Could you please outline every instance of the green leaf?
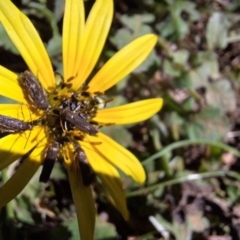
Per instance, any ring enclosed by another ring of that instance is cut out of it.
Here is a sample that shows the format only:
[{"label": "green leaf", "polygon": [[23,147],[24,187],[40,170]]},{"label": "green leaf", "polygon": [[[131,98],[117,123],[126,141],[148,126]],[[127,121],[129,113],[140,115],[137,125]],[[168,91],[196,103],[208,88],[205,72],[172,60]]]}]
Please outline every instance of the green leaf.
[{"label": "green leaf", "polygon": [[216,81],[208,85],[208,91],[207,89],[206,99],[209,105],[219,108],[224,113],[232,111],[235,111],[237,105],[237,101],[235,95],[235,93],[229,80],[223,78]]},{"label": "green leaf", "polygon": [[187,61],[189,57],[189,52],[186,50],[178,50],[180,51],[172,52],[170,56],[171,57],[170,59],[166,59],[163,61],[163,65],[164,73],[175,77],[180,77],[180,76],[185,69]]},{"label": "green leaf", "polygon": [[132,33],[126,28],[122,28],[118,30],[117,30],[115,35],[114,38],[111,39],[113,43],[117,46],[118,49],[120,49],[127,45],[127,44],[133,40],[132,37],[133,39]]},{"label": "green leaf", "polygon": [[98,240],[109,239],[117,239],[118,234],[117,233],[116,229],[114,225],[108,222],[104,221],[101,218],[97,218],[96,225],[95,234],[95,238],[93,238]]},{"label": "green leaf", "polygon": [[[120,21],[125,26],[117,30],[115,35],[111,40],[116,46],[119,50],[128,44],[135,39],[146,34],[153,33],[153,32],[152,28],[148,25],[146,24],[153,22],[155,18],[156,17],[152,14],[137,14],[130,16],[129,16],[125,14],[121,16]],[[140,73],[148,70],[155,62],[159,63],[159,59],[155,51],[152,51],[148,57],[139,67],[134,70],[135,73]]]},{"label": "green leaf", "polygon": [[63,14],[64,4],[65,6],[65,1],[63,0],[57,0],[59,1],[54,1],[54,19],[56,19],[58,21],[62,18]]},{"label": "green leaf", "polygon": [[[79,235],[79,231],[78,226],[77,216],[75,215],[74,219],[69,220],[71,219],[67,220],[69,221],[64,221],[64,226],[66,226],[71,233],[71,237],[66,239],[73,240],[78,239],[82,240],[81,239]],[[55,237],[54,239],[56,239]]]},{"label": "green leaf", "polygon": [[163,69],[165,74],[175,77],[179,77],[181,73],[181,71],[175,68],[173,63],[169,59],[165,59],[163,63]]},{"label": "green leaf", "polygon": [[116,34],[114,38],[114,42],[116,45],[118,49],[120,49],[130,42],[138,37],[148,34],[153,32],[152,28],[148,25],[147,24],[147,23],[152,22],[155,18],[153,14],[138,14],[130,16],[129,16],[125,14],[121,16],[120,20],[124,26],[124,27],[115,32],[117,33]]},{"label": "green leaf", "polygon": [[126,147],[130,146],[131,142],[132,142],[132,138],[130,133],[129,132],[125,127],[121,126],[109,126],[107,127],[102,129],[102,132],[109,136],[115,140],[124,147]]},{"label": "green leaf", "polygon": [[229,128],[229,122],[227,118],[224,113],[223,113],[217,108],[211,106],[207,106],[209,107],[204,108],[200,113],[196,114],[192,120],[190,122],[186,123],[187,132],[190,139],[200,139],[198,138],[209,140],[222,140]]},{"label": "green leaf", "polygon": [[155,16],[153,14],[147,13],[149,14],[136,14],[132,16],[124,15],[122,16],[120,20],[122,23],[123,24],[133,31],[135,32],[137,28],[142,27],[144,23],[151,23],[155,20]]},{"label": "green leaf", "polygon": [[228,26],[228,22],[227,19],[224,14],[223,14],[219,12],[215,12],[211,17],[208,22],[207,27],[206,35],[207,43],[209,49],[212,50],[216,48],[225,48],[227,45]]},{"label": "green leaf", "polygon": [[173,62],[176,64],[180,65],[182,67],[185,65],[189,57],[189,51],[182,49],[183,50],[179,50],[172,53],[171,57],[173,58]]},{"label": "green leaf", "polygon": [[49,41],[47,46],[47,50],[49,54],[51,57],[56,56],[61,54],[62,50],[62,37],[60,35],[56,35],[52,37]]},{"label": "green leaf", "polygon": [[176,1],[168,1],[168,5],[169,12],[168,16],[171,15],[166,20],[156,25],[156,27],[160,32],[163,37],[168,38],[172,40],[177,41],[182,39],[188,34],[189,30],[189,25],[187,21],[183,20],[182,15],[183,12],[186,12],[190,21],[196,21],[199,17],[199,13],[195,10],[196,4],[190,1],[174,0]]},{"label": "green leaf", "polygon": [[17,55],[19,55],[19,52],[8,36],[5,30],[2,25],[1,23],[0,25],[0,33],[1,45],[7,50],[8,50]]},{"label": "green leaf", "polygon": [[18,201],[15,207],[17,208],[17,211],[15,211],[16,217],[20,222],[30,224],[34,224],[34,221],[32,217],[32,212],[33,212],[31,208],[32,208],[31,204],[31,199],[30,199],[26,197],[20,197],[22,198],[18,198]]}]

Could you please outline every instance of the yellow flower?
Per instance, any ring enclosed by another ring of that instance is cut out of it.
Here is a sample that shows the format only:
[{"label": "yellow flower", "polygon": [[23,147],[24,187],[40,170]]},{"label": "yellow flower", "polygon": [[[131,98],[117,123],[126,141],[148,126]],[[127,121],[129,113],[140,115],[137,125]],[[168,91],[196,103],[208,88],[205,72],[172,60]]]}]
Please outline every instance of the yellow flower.
[{"label": "yellow flower", "polygon": [[[76,96],[76,103],[82,104],[83,99],[87,107],[92,100],[96,101],[93,115],[87,110],[81,113],[86,115],[86,121],[96,128],[97,134],[88,134],[83,131],[79,131],[74,124],[68,129],[71,124],[67,123],[63,126],[64,119],[59,119],[58,127],[62,127],[61,133],[66,139],[62,140],[60,153],[64,156],[64,163],[67,169],[79,224],[81,239],[93,239],[95,216],[94,202],[90,186],[84,185],[82,179],[79,175],[79,166],[76,162],[76,142],[82,147],[92,168],[108,191],[114,204],[127,220],[128,216],[124,192],[117,168],[132,177],[137,183],[143,183],[145,179],[145,172],[138,160],[127,150],[99,131],[99,127],[111,124],[129,124],[145,120],[161,109],[162,99],[150,99],[112,108],[101,108],[108,101],[101,95],[136,68],[149,54],[156,43],[157,39],[155,35],[149,34],[138,38],[129,44],[113,56],[97,73],[90,81],[87,87],[83,87],[94,67],[102,50],[108,34],[113,14],[113,0],[96,0],[85,23],[85,18],[83,0],[70,0],[66,1],[63,29],[63,82],[61,86],[57,85],[51,63],[45,48],[36,30],[28,18],[21,12],[8,0],[0,1],[0,20],[14,44],[18,49],[34,76],[38,78],[46,92],[51,108],[44,111],[31,105],[26,95],[26,90],[19,83],[19,76],[0,65],[0,95],[16,100],[20,104],[0,104],[0,111],[1,115],[12,117],[32,123],[33,128],[24,132],[17,132],[8,135],[0,140],[1,159],[0,164],[0,171],[30,151],[32,152],[16,172],[0,189],[0,208],[5,205],[20,193],[38,169],[44,163],[46,152],[53,141],[58,141],[59,137],[50,122],[49,118],[54,116],[54,120],[61,117],[58,113],[64,110],[62,101],[67,99],[72,103],[72,96]],[[83,92],[90,95],[83,97]],[[76,135],[80,135],[78,141]],[[79,115],[80,110],[76,110]]]}]

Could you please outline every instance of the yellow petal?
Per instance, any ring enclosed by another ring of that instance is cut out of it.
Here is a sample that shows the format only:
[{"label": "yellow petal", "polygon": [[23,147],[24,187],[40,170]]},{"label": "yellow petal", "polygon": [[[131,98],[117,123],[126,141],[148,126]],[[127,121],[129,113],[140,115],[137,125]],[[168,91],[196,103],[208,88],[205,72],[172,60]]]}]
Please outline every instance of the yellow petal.
[{"label": "yellow petal", "polygon": [[[28,159],[25,160],[22,164],[17,170],[15,174],[0,188],[0,209],[13,199],[21,192],[31,179],[41,164],[43,159],[41,154],[44,150],[42,146],[41,148],[36,148]],[[33,154],[34,158],[31,157]]]},{"label": "yellow petal", "polygon": [[161,108],[163,104],[163,100],[160,98],[156,99],[152,99],[144,100],[133,103],[128,104],[121,106],[100,110],[98,111],[97,115],[94,119],[94,121],[101,123],[105,123],[124,124],[128,124],[143,121],[149,118],[159,111]]},{"label": "yellow petal", "polygon": [[93,6],[87,20],[85,29],[82,38],[83,47],[82,45],[83,52],[80,52],[81,56],[81,60],[78,67],[76,75],[76,80],[72,83],[74,83],[74,89],[79,88],[89,75],[97,62],[102,50],[106,40],[110,27],[112,21],[113,13],[113,0],[97,0]]},{"label": "yellow petal", "polygon": [[83,33],[85,21],[85,15],[83,1],[81,0],[72,0],[70,1],[65,1],[65,8],[63,28],[63,61],[64,77],[65,81],[75,76],[78,70],[81,56],[82,54],[81,50]]},{"label": "yellow petal", "polygon": [[4,96],[11,99],[15,100],[19,102],[27,104],[27,100],[25,99],[23,91],[18,82],[18,75],[5,68],[2,66],[0,66],[0,95]]},{"label": "yellow petal", "polygon": [[29,67],[33,73],[41,82],[44,88],[49,91],[53,90],[55,86],[55,80],[53,72],[51,63],[45,48],[35,28],[32,24],[30,20],[10,1],[0,1],[0,20],[8,34],[10,38],[13,42],[19,51]]},{"label": "yellow petal", "polygon": [[[142,183],[145,181],[146,177],[145,172],[142,166],[138,160],[133,154],[113,140],[107,136],[100,132],[99,132],[97,138],[98,136],[98,141],[102,143],[98,144],[91,144],[93,149],[106,160],[106,161],[115,166],[125,173],[125,174],[130,176],[138,183]],[[96,142],[96,137],[88,136],[88,141],[91,142]],[[97,161],[94,163],[97,164]]]},{"label": "yellow petal", "polygon": [[23,133],[11,134],[0,139],[0,154],[1,158],[0,165],[0,171],[7,167],[9,165],[13,162],[21,157],[32,149],[37,143],[43,139],[45,135],[41,127],[34,127],[34,129]]},{"label": "yellow petal", "polygon": [[107,162],[105,158],[92,149],[89,149],[89,145],[85,145],[83,142],[82,146],[93,169],[95,173],[96,173],[103,183],[104,187],[108,190],[110,194],[113,199],[115,206],[121,213],[124,218],[128,220],[129,214],[129,212],[128,212],[126,203],[125,194],[123,190],[122,183],[118,172],[115,167]]},{"label": "yellow petal", "polygon": [[104,92],[121,80],[131,72],[143,62],[151,52],[157,41],[157,37],[153,34],[149,34],[138,38],[126,46],[114,55],[100,70],[93,78],[89,84],[89,92]]},{"label": "yellow petal", "polygon": [[2,115],[11,117],[28,122],[38,119],[42,116],[36,113],[38,112],[33,112],[29,106],[21,104],[0,104],[0,114]]},{"label": "yellow petal", "polygon": [[[67,165],[66,165],[68,173],[70,184],[74,202],[76,207],[76,211],[81,239],[86,239],[93,240],[95,223],[95,214],[96,216],[95,208],[95,204],[92,196],[92,192],[90,187],[88,187],[84,186],[79,172],[77,172],[77,168],[75,166],[76,162],[75,164],[73,157],[73,150],[71,146],[65,144],[64,149],[64,154],[65,162],[67,162]],[[68,164],[70,161],[72,165]]]}]

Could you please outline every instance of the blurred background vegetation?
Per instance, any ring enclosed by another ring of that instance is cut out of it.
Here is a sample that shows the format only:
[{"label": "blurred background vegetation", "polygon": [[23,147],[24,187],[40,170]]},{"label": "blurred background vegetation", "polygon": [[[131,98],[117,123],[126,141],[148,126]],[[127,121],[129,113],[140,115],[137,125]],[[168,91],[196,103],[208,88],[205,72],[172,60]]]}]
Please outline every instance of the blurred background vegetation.
[{"label": "blurred background vegetation", "polygon": [[[137,37],[149,33],[154,33],[160,38],[156,48],[144,63],[108,93],[115,100],[112,104],[117,105],[149,98],[160,97],[164,98],[164,106],[161,112],[148,121],[125,127],[113,127],[103,130],[121,144],[131,150],[139,159],[147,170],[148,180],[144,186],[138,186],[130,179],[123,175],[123,182],[131,215],[130,221],[126,222],[107,200],[101,185],[95,184],[94,189],[98,214],[95,237],[96,240],[113,239],[126,239],[201,240],[233,240],[240,239],[240,160],[240,111],[239,107],[240,73],[240,2],[236,0],[198,0],[194,1],[180,0],[115,0],[115,10],[114,19],[109,37],[95,71],[99,69],[107,60],[125,45]],[[51,181],[46,185],[38,182],[38,174],[33,178],[31,182],[19,196],[1,211],[0,222],[1,229],[0,238],[4,240],[57,239],[78,239],[78,231],[74,207],[66,174],[58,163],[52,175]],[[31,19],[45,43],[56,71],[62,72],[61,37],[62,22],[64,10],[64,0],[12,0]],[[2,26],[0,26],[0,64],[16,72],[22,72],[28,68],[7,36]],[[92,7],[93,0],[85,1],[87,12]],[[9,101],[1,97],[1,102]],[[9,173],[14,170],[10,166]]]}]

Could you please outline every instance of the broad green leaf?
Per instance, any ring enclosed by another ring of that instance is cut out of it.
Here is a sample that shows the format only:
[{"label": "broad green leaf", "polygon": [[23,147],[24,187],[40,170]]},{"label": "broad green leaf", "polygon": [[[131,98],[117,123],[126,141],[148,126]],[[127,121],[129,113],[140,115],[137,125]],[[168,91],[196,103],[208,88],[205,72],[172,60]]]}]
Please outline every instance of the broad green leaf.
[{"label": "broad green leaf", "polygon": [[176,0],[174,1],[168,1],[168,8],[169,12],[168,16],[165,21],[162,22],[156,25],[156,27],[160,32],[163,37],[170,39],[174,41],[180,40],[184,38],[189,32],[189,26],[188,22],[183,19],[182,16],[183,12],[187,13],[190,21],[196,21],[199,17],[199,12],[195,10],[196,4],[190,1]]},{"label": "broad green leaf", "polygon": [[17,55],[19,55],[19,52],[8,36],[5,30],[2,25],[1,23],[0,25],[0,33],[1,45],[7,50],[8,50]]},{"label": "broad green leaf", "polygon": [[110,126],[108,127],[104,128],[103,127],[102,132],[109,136],[115,140],[123,146],[126,147],[130,146],[131,142],[132,142],[132,138],[130,133],[129,132],[125,127],[121,126]]},{"label": "broad green leaf", "polygon": [[217,108],[216,108],[209,106],[204,109],[199,113],[194,115],[194,117],[191,121],[187,122],[186,123],[186,127],[188,135],[190,139],[197,139],[218,140],[222,140],[225,136],[229,128],[229,122],[226,116]]},{"label": "broad green leaf", "polygon": [[225,48],[227,44],[228,27],[228,23],[227,19],[225,15],[219,12],[215,12],[211,17],[208,22],[207,27],[206,36],[208,47],[211,51],[212,50],[216,48]]},{"label": "broad green leaf", "polygon": [[117,233],[115,226],[109,222],[102,220],[100,219],[102,218],[97,218],[96,224],[95,235],[95,239],[117,239],[118,234]]}]

